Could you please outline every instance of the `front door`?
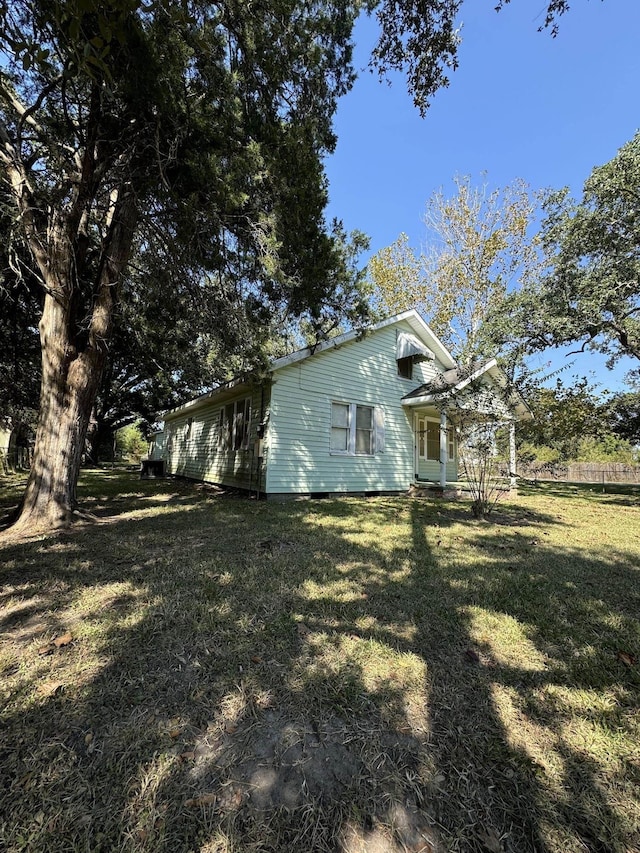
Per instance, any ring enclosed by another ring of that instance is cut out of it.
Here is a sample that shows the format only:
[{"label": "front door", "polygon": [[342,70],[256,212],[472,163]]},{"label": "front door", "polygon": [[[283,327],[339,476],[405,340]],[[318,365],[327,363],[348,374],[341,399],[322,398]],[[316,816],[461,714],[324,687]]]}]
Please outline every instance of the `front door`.
[{"label": "front door", "polygon": [[418,413],[414,417],[414,429],[415,443],[414,447],[416,479],[433,482],[439,482],[440,478],[440,423],[438,418]]}]

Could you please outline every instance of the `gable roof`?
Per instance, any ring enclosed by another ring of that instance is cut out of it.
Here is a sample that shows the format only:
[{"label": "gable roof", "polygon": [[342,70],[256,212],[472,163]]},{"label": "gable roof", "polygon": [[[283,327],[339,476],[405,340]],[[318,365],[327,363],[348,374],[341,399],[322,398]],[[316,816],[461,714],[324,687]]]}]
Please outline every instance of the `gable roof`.
[{"label": "gable roof", "polygon": [[[457,366],[444,372],[432,381],[423,384],[407,394],[402,398],[402,402],[413,407],[419,405],[434,403],[442,392],[458,393],[473,382],[485,375],[491,378],[496,385],[503,389],[507,387],[507,377],[498,365],[497,360],[493,358],[485,362],[479,362],[471,367],[470,371],[463,371]],[[517,418],[522,420],[534,418],[532,413],[523,397],[514,389],[509,392],[509,404]]]},{"label": "gable roof", "polygon": [[[327,351],[357,340],[375,331],[406,321],[414,334],[402,332],[398,339],[398,357],[416,355],[428,358],[437,358],[444,367],[448,368],[448,372],[456,367],[456,362],[446,348],[415,309],[411,309],[372,325],[362,330],[352,330],[320,343],[312,347],[308,347],[271,361],[270,368],[272,372],[307,359],[318,353]],[[163,413],[162,418],[170,419],[190,412],[208,404],[212,399],[221,402],[226,398],[234,396],[238,391],[251,388],[252,376],[240,376],[196,398]]]},{"label": "gable roof", "polygon": [[396,324],[407,321],[422,347],[432,357],[436,357],[447,369],[456,367],[456,362],[443,344],[415,309],[411,309],[372,325],[362,331],[352,330],[320,343],[315,346],[305,348],[274,360],[271,365],[272,370],[276,370],[303,360],[314,355],[356,340],[365,335]]}]

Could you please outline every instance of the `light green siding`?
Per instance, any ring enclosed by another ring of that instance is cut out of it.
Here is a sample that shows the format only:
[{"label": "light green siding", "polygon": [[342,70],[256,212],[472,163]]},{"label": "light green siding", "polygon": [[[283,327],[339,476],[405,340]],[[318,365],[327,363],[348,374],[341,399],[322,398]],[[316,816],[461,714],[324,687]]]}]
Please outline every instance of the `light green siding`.
[{"label": "light green siding", "polygon": [[[256,454],[257,427],[268,406],[268,386],[242,390],[232,396],[226,395],[224,401],[204,403],[174,417],[168,415],[165,421],[164,459],[167,473],[213,483],[246,489],[264,490],[264,464]],[[248,449],[223,449],[220,443],[220,412],[229,404],[247,397],[251,398],[251,412]]]},{"label": "light green siding", "polygon": [[[275,371],[271,393],[271,410],[268,435],[269,460],[267,469],[266,492],[275,494],[406,490],[415,479],[414,415],[412,411],[402,407],[401,398],[434,375],[437,368],[432,359],[415,364],[412,379],[404,379],[397,376],[396,347],[397,331],[413,332],[409,324],[403,322],[377,330],[363,338],[319,353]],[[371,456],[349,456],[334,454],[330,452],[331,401],[379,407],[384,411],[385,436],[384,450]]]}]

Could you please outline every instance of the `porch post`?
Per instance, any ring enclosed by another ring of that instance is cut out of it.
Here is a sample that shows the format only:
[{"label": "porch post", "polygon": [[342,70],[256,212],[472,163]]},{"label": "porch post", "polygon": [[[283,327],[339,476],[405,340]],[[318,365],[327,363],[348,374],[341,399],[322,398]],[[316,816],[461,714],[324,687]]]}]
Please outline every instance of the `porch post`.
[{"label": "porch post", "polygon": [[510,462],[509,470],[510,478],[510,486],[512,489],[516,487],[517,483],[516,476],[516,452],[515,429],[515,421],[511,421],[509,427],[509,440]]},{"label": "porch post", "polygon": [[447,454],[448,450],[447,446],[448,442],[447,437],[447,418],[446,414],[443,410],[440,415],[440,486],[444,489],[446,486],[446,476]]}]

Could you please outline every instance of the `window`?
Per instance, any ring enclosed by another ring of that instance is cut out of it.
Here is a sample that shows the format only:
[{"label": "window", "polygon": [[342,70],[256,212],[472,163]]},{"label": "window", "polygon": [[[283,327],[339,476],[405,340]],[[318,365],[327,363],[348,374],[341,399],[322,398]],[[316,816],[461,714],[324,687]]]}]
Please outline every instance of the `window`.
[{"label": "window", "polygon": [[249,445],[250,419],[251,414],[250,397],[226,405],[219,411],[218,446],[225,450],[233,449],[234,450],[247,449]]},{"label": "window", "polygon": [[331,422],[330,451],[337,454],[360,455],[373,455],[376,448],[376,425],[378,425],[378,450],[382,450],[382,421],[381,412],[376,419],[376,410],[370,406],[363,406],[351,403],[331,402]]},{"label": "window", "polygon": [[412,355],[408,357],[398,358],[397,361],[398,376],[402,378],[412,379],[414,358]]},{"label": "window", "polygon": [[250,398],[235,403],[233,439],[233,444],[234,450],[244,449],[248,448],[249,444],[250,410]]},{"label": "window", "polygon": [[[431,420],[424,418],[419,418],[418,423],[418,454],[421,459],[440,462],[440,422],[435,420]],[[453,428],[449,427],[446,429],[447,435],[447,457],[448,461],[455,461],[455,436]]]},{"label": "window", "polygon": [[420,458],[433,461],[440,461],[440,422],[423,418],[418,419],[418,452]]},{"label": "window", "polygon": [[331,442],[331,452],[343,452],[345,453],[349,451],[350,427],[349,421],[350,417],[350,408],[349,404],[337,403],[332,403]]},{"label": "window", "polygon": [[355,450],[356,454],[372,455],[373,451],[373,409],[370,407],[360,406],[356,406],[355,445]]}]

